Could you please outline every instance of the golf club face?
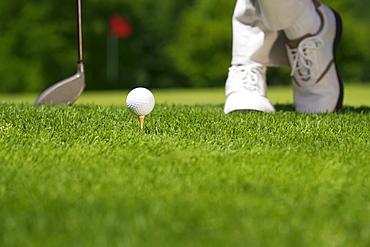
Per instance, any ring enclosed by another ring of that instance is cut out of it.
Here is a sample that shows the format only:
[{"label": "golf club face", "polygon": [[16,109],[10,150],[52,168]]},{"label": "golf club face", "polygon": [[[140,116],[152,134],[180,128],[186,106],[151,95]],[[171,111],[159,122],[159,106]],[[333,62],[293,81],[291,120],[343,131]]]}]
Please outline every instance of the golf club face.
[{"label": "golf club face", "polygon": [[77,67],[77,72],[76,74],[61,81],[53,85],[48,88],[36,99],[35,104],[38,105],[47,104],[54,105],[63,104],[72,105],[78,98],[82,93],[85,87],[85,79],[84,66],[83,62],[80,62]]}]

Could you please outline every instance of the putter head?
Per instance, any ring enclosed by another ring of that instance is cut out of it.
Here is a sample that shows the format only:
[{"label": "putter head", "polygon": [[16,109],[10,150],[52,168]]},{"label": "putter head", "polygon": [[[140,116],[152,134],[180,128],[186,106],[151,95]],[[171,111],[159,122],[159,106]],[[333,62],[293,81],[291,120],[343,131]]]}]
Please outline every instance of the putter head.
[{"label": "putter head", "polygon": [[49,104],[54,105],[63,104],[72,105],[76,101],[83,91],[85,87],[85,81],[84,66],[83,62],[79,62],[77,66],[77,72],[76,74],[61,81],[51,86],[41,93],[35,102],[35,105]]}]

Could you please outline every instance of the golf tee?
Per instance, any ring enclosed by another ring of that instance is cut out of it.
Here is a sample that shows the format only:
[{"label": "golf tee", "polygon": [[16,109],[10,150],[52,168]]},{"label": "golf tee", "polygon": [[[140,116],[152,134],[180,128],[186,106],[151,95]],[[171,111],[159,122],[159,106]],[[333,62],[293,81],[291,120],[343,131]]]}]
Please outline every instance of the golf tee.
[{"label": "golf tee", "polygon": [[140,126],[141,131],[144,127],[144,120],[145,116],[143,115],[139,116],[138,115]]}]

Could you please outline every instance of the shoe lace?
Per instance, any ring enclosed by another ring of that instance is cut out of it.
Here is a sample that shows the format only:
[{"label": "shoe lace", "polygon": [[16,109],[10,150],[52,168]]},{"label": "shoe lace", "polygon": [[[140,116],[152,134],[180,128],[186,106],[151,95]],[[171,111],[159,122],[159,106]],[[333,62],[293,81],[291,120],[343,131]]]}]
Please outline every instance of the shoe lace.
[{"label": "shoe lace", "polygon": [[310,80],[312,75],[312,71],[311,71],[315,64],[314,58],[315,57],[311,55],[315,52],[313,51],[320,49],[320,47],[324,45],[324,41],[322,39],[315,37],[311,37],[313,38],[308,38],[304,40],[299,44],[298,48],[288,49],[290,50],[290,54],[294,61],[292,67],[291,76],[295,75],[295,79],[306,81]]},{"label": "shoe lace", "polygon": [[250,91],[253,91],[258,90],[258,85],[259,77],[263,76],[264,70],[264,68],[259,66],[233,66],[229,68],[229,72],[234,73],[235,78],[242,82],[241,86]]}]

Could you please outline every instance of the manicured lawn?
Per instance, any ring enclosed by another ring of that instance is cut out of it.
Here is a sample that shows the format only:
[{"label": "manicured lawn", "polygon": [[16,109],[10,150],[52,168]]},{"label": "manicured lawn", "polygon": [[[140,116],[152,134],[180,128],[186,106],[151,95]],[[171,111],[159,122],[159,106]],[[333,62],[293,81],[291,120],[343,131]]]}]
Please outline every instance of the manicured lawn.
[{"label": "manicured lawn", "polygon": [[74,106],[33,106],[34,95],[2,99],[0,105],[0,246],[165,246],[210,246],[269,246],[273,247],[282,246],[370,246],[370,108],[370,87],[355,87],[346,94],[348,100],[341,112],[330,114],[298,114],[294,112],[290,92],[287,88],[273,88],[270,93],[272,101],[276,104],[277,114],[251,112],[223,115],[223,89],[183,91],[152,90],[158,102],[152,113],[146,117],[145,129],[140,132],[137,118],[123,106],[127,92],[85,93]]},{"label": "manicured lawn", "polygon": [[[157,103],[194,105],[195,104],[224,104],[224,88],[204,88],[202,89],[154,89],[152,90],[155,95]],[[124,106],[126,97],[128,90],[118,90],[116,91],[85,91],[81,96],[76,103],[79,104],[93,104],[109,106],[113,105]],[[349,84],[345,86],[345,94],[344,105],[359,106],[365,105],[370,106],[370,83],[365,84]],[[268,92],[268,98],[275,104],[289,104],[293,103],[293,96],[291,86],[270,86]],[[15,103],[28,103],[33,104],[39,93],[4,94],[0,94],[0,102]]]}]

